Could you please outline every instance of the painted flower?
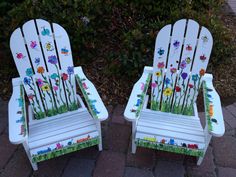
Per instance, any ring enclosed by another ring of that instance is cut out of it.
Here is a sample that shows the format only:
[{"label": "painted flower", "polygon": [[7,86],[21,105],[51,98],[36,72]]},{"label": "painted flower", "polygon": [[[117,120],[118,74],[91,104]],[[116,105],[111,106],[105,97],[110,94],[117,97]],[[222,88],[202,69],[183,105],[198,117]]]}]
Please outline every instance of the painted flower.
[{"label": "painted flower", "polygon": [[45,84],[44,83],[43,80],[39,78],[40,79],[37,79],[38,86],[41,87]]},{"label": "painted flower", "polygon": [[180,64],[180,68],[182,69],[186,68],[187,63],[185,63],[187,62],[183,60]]},{"label": "painted flower", "polygon": [[156,88],[157,86],[157,84],[156,83],[152,83],[151,86],[152,88]]},{"label": "painted flower", "polygon": [[159,72],[156,72],[156,75],[157,77],[161,76],[161,72],[157,71]]},{"label": "painted flower", "polygon": [[160,56],[164,54],[164,50],[161,48],[159,48],[158,53]]},{"label": "painted flower", "polygon": [[34,61],[37,66],[40,64],[40,58],[39,57],[35,58],[35,61]]},{"label": "painted flower", "polygon": [[161,69],[162,67],[163,69],[165,65],[164,62],[159,62],[157,66],[157,67]]},{"label": "painted flower", "polygon": [[196,75],[192,75],[192,79],[194,82],[197,81],[199,76],[197,75],[199,74],[194,74]]},{"label": "painted flower", "polygon": [[41,74],[43,74],[45,70],[43,70],[45,69],[41,66],[37,68],[37,72]]},{"label": "painted flower", "polygon": [[27,68],[26,70],[26,74],[28,77],[32,77],[33,76],[33,72],[32,68]]},{"label": "painted flower", "polygon": [[192,58],[188,57],[184,60],[188,63],[186,64],[190,64],[191,60],[191,59]]},{"label": "painted flower", "polygon": [[188,85],[190,89],[193,88],[193,84],[188,84]]},{"label": "painted flower", "polygon": [[64,73],[62,73],[62,80],[64,80],[64,81],[68,79],[68,74]]},{"label": "painted flower", "polygon": [[203,40],[203,44],[204,43],[208,42],[208,37],[207,36],[203,36],[201,39]]},{"label": "painted flower", "polygon": [[176,49],[178,49],[180,45],[180,42],[177,40],[175,40],[173,44]]},{"label": "painted flower", "polygon": [[25,56],[21,53],[16,53],[17,60],[18,59],[23,59]]},{"label": "painted flower", "polygon": [[187,52],[188,51],[192,51],[192,47],[189,43],[186,47]]},{"label": "painted flower", "polygon": [[25,82],[23,83],[29,85],[31,83],[31,79],[26,77],[25,77],[23,82]]},{"label": "painted flower", "polygon": [[177,86],[176,85],[175,90],[176,92],[180,92],[181,91],[181,87]]},{"label": "painted flower", "polygon": [[58,74],[54,73],[50,76],[52,78],[50,79],[55,79],[59,77]]},{"label": "painted flower", "polygon": [[187,78],[188,74],[184,72],[181,74],[182,79],[185,80]]},{"label": "painted flower", "polygon": [[170,88],[166,88],[164,91],[164,95],[166,96],[170,96],[172,93],[172,89]]},{"label": "painted flower", "polygon": [[176,73],[177,71],[177,69],[175,68],[171,68],[170,70],[172,74]]},{"label": "painted flower", "polygon": [[70,75],[74,74],[74,67],[73,66],[69,66],[67,69],[67,73]]},{"label": "painted flower", "polygon": [[50,89],[49,85],[47,84],[46,84],[42,86],[42,90],[45,91],[49,91]]},{"label": "painted flower", "polygon": [[32,49],[36,48],[37,44],[36,41],[31,41],[30,46]]},{"label": "painted flower", "polygon": [[204,68],[203,70],[202,68],[199,72],[200,77],[201,76],[204,76],[205,72]]},{"label": "painted flower", "polygon": [[166,85],[170,84],[170,79],[169,78],[165,78],[165,83]]},{"label": "painted flower", "polygon": [[29,94],[28,96],[29,100],[33,100],[33,99],[35,95],[33,94]]},{"label": "painted flower", "polygon": [[54,55],[52,55],[48,57],[48,62],[52,64],[57,64],[58,62],[57,57]]},{"label": "painted flower", "polygon": [[200,56],[200,59],[203,63],[206,59],[206,56],[204,54]]},{"label": "painted flower", "polygon": [[53,90],[56,91],[58,90],[58,86],[53,86]]}]

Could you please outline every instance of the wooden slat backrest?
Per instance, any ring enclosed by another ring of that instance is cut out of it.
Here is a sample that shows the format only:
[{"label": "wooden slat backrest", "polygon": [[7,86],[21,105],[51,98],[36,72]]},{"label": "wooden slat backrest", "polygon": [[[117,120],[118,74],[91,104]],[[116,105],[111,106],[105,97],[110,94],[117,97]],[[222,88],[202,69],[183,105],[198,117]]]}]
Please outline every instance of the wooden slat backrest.
[{"label": "wooden slat backrest", "polygon": [[13,33],[10,42],[11,51],[20,76],[24,84],[25,90],[27,94],[34,111],[35,119],[39,119],[77,109],[78,105],[76,100],[74,72],[72,56],[69,39],[65,30],[60,26],[56,24],[51,24],[44,20],[39,19],[35,20],[31,20],[25,23],[22,28],[17,28]]},{"label": "wooden slat backrest", "polygon": [[169,25],[162,28],[156,39],[156,43],[154,57],[153,72],[152,83],[151,106],[151,110],[160,110],[166,112],[171,112],[179,114],[193,115],[193,104],[195,103],[199,88],[201,84],[201,79],[205,72],[209,59],[212,47],[213,41],[211,34],[205,27],[199,28],[198,23],[192,20],[187,20],[183,19],[176,22],[173,26]]}]

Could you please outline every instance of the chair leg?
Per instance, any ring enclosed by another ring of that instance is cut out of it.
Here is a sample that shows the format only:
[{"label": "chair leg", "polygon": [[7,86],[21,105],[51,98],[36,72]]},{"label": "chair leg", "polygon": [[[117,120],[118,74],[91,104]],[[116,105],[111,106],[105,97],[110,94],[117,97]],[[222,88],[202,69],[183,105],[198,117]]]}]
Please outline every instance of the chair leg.
[{"label": "chair leg", "polygon": [[30,154],[28,144],[25,142],[24,141],[23,146],[26,152],[28,158],[34,171],[38,170],[38,167],[37,163],[32,162],[32,158]]},{"label": "chair leg", "polygon": [[136,121],[133,121],[132,124],[132,153],[135,154],[136,152],[137,147],[135,143],[135,139],[136,125]]},{"label": "chair leg", "polygon": [[204,157],[199,157],[197,163],[198,166],[201,165],[202,162]]},{"label": "chair leg", "polygon": [[96,121],[97,126],[99,134],[99,142],[98,147],[99,151],[102,151],[103,150],[102,145],[102,140],[101,127],[101,122],[100,121]]}]

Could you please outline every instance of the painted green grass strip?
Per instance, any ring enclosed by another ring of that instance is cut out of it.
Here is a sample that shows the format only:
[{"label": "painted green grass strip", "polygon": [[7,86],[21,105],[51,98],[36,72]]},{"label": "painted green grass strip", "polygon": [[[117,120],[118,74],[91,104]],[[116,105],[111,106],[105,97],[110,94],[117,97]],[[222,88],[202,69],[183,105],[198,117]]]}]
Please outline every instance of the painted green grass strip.
[{"label": "painted green grass strip", "polygon": [[54,150],[44,154],[37,155],[33,155],[32,157],[32,161],[35,162],[40,162],[46,160],[63,155],[69,153],[76,151],[92,146],[99,144],[99,137],[88,140],[84,142],[72,144],[72,145],[64,147],[64,148]]},{"label": "painted green grass strip", "polygon": [[25,105],[24,90],[24,89],[23,85],[20,85],[20,96],[22,101],[22,105],[21,109],[23,118],[22,125],[24,129],[23,134],[24,138],[28,133],[26,121]]},{"label": "painted green grass strip", "polygon": [[147,90],[148,89],[151,78],[151,74],[149,72],[148,77],[145,83],[144,89],[141,95],[140,94],[141,103],[137,109],[135,116],[138,117],[143,107],[145,97]]},{"label": "painted green grass strip", "polygon": [[213,131],[213,128],[211,118],[209,112],[210,105],[210,101],[208,97],[207,96],[208,92],[207,94],[207,87],[205,81],[203,83],[203,90],[204,100],[205,114],[207,120],[208,128],[209,131]]},{"label": "painted green grass strip", "polygon": [[89,99],[87,94],[84,88],[83,87],[82,82],[79,76],[77,75],[75,75],[75,77],[81,90],[86,102],[91,113],[93,117],[98,119],[98,117],[96,113],[92,108],[92,104],[90,99]]},{"label": "painted green grass strip", "polygon": [[199,156],[203,157],[204,152],[202,151],[204,150],[196,149],[192,149],[184,147],[173,145],[159,143],[147,141],[148,140],[137,139],[136,141],[136,145],[142,147],[154,149],[159,150],[171,152],[176,153],[188,155],[193,156]]}]

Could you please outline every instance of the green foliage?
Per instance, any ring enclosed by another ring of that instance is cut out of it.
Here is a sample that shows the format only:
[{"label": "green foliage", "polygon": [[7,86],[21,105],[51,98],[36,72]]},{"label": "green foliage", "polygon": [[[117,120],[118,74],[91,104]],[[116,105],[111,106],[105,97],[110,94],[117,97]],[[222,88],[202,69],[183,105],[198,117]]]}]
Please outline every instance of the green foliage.
[{"label": "green foliage", "polygon": [[[1,49],[7,51],[10,57],[9,45],[8,47],[10,35],[15,28],[27,21],[33,18],[41,18],[62,25],[68,32],[71,40],[75,64],[83,64],[93,62],[99,57],[103,58],[106,66],[104,71],[108,74],[115,74],[120,75],[120,73],[132,76],[137,76],[137,73],[141,71],[144,65],[152,65],[153,54],[154,50],[155,38],[159,30],[165,25],[169,23],[173,23],[177,20],[183,18],[188,18],[195,19],[200,24],[205,26],[213,33],[214,43],[214,48],[211,62],[215,65],[223,58],[229,57],[232,53],[231,40],[229,32],[219,19],[218,14],[219,9],[224,1],[222,0],[185,0],[153,1],[149,0],[143,1],[135,0],[131,1],[123,0],[116,0],[112,1],[104,0],[85,0],[81,1],[77,0],[28,0],[14,1],[13,0],[6,2],[4,1],[0,2],[0,11],[1,15],[0,20],[1,25],[0,28],[1,32],[0,39],[5,42]],[[85,22],[88,17],[89,23]]]}]

